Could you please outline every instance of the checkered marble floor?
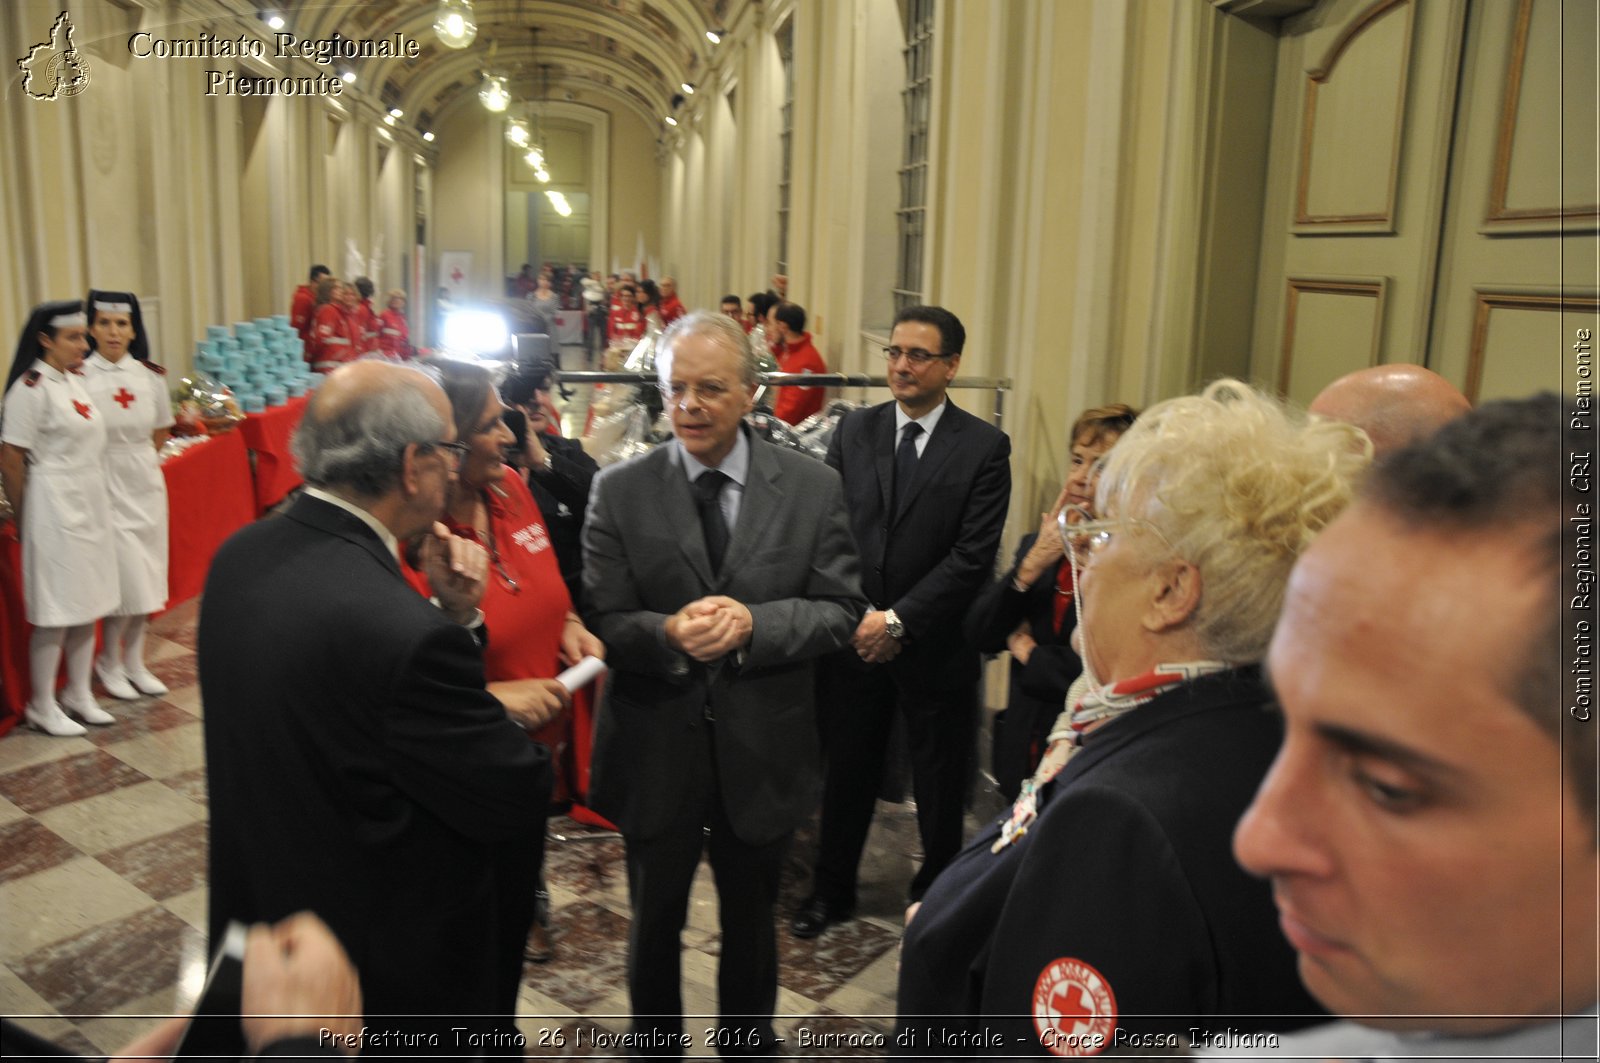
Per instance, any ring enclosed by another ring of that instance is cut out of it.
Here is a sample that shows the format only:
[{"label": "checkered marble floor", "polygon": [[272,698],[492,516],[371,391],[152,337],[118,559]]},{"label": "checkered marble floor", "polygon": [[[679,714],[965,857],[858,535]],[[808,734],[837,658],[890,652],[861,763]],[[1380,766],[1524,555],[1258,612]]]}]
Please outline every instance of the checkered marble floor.
[{"label": "checkered marble floor", "polygon": [[[203,979],[206,903],[206,800],[200,700],[194,651],[198,604],[192,601],[166,614],[153,625],[148,657],[153,670],[171,689],[169,696],[124,703],[100,697],[119,722],[76,738],[53,738],[19,727],[0,742],[0,1011],[74,1052],[104,1056],[154,1024],[159,1016],[188,1009]],[[622,843],[562,818],[552,820],[548,862],[557,955],[550,963],[525,967],[519,1022],[532,1055],[596,1056],[594,1031],[623,1032],[628,1026],[624,971],[629,914]],[[902,899],[917,847],[914,817],[904,806],[881,805],[863,866],[859,916],[812,941],[797,941],[780,929],[780,1029],[791,1055],[818,1054],[800,1046],[802,1034],[886,1031],[891,1023]],[[715,1015],[715,965],[720,948],[715,895],[708,867],[701,866],[684,939],[684,998],[687,1011]],[[786,869],[780,928],[803,895],[814,840],[801,836]],[[701,1043],[694,1054],[714,1054]]]}]

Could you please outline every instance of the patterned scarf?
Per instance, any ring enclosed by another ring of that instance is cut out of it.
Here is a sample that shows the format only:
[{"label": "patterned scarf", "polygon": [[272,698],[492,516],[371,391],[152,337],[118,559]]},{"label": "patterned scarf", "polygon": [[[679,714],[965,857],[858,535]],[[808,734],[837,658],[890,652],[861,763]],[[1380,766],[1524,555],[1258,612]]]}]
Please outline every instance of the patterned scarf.
[{"label": "patterned scarf", "polygon": [[1091,686],[1074,707],[1060,715],[1050,735],[1048,748],[1033,776],[1025,781],[998,838],[990,850],[997,853],[1025,834],[1038,815],[1038,791],[1059,773],[1082,745],[1085,734],[1092,729],[1151,701],[1179,684],[1230,668],[1229,663],[1218,661],[1191,661],[1159,664],[1147,673],[1098,688]]}]

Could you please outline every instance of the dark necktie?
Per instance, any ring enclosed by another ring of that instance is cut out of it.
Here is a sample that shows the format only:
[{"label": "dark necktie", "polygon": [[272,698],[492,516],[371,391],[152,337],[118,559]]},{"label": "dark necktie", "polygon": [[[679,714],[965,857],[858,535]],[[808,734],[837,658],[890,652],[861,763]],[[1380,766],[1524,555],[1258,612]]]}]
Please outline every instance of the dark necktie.
[{"label": "dark necktie", "polygon": [[706,546],[713,572],[718,574],[729,542],[729,532],[720,504],[720,497],[723,486],[731,480],[727,475],[715,470],[704,472],[691,483],[700,517]]},{"label": "dark necktie", "polygon": [[922,426],[913,422],[907,425],[903,431],[901,441],[897,449],[895,463],[895,481],[896,517],[902,511],[908,499],[918,460],[916,441],[923,431]]}]

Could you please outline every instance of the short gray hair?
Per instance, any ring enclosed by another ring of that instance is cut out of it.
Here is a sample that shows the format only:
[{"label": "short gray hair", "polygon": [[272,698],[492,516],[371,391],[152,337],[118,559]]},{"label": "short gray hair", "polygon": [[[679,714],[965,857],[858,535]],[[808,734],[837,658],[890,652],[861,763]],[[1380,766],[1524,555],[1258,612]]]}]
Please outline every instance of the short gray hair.
[{"label": "short gray hair", "polygon": [[1201,600],[1191,621],[1207,656],[1238,664],[1262,660],[1280,612],[1291,567],[1315,536],[1345,508],[1370,460],[1370,442],[1352,425],[1307,416],[1238,380],[1222,379],[1195,395],[1168,400],[1147,409],[1110,450],[1098,487],[1097,508],[1110,516],[1145,519],[1159,527],[1179,555],[1201,572]]},{"label": "short gray hair", "polygon": [[433,446],[443,439],[447,421],[429,401],[423,389],[408,383],[353,398],[332,416],[320,416],[314,397],[291,441],[291,451],[306,482],[319,488],[342,487],[361,497],[377,498],[399,485],[406,447],[412,443]]},{"label": "short gray hair", "polygon": [[703,310],[697,310],[677,319],[660,338],[656,363],[658,372],[670,368],[672,347],[677,341],[689,335],[702,335],[722,344],[738,355],[742,380],[749,385],[759,384],[760,366],[743,327],[725,314]]}]

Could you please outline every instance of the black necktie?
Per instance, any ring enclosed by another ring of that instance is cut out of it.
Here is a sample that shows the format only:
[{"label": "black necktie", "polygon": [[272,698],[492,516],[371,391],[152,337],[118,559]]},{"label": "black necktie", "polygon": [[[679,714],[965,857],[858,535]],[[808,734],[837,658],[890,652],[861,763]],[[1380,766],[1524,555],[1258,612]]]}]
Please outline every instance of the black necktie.
[{"label": "black necktie", "polygon": [[895,463],[895,495],[896,503],[895,512],[897,516],[903,508],[910,493],[910,488],[915,474],[918,458],[915,442],[924,430],[920,425],[913,422],[904,427],[900,444],[897,449]]},{"label": "black necktie", "polygon": [[723,486],[731,480],[727,475],[715,470],[704,472],[690,484],[695,496],[707,549],[713,572],[718,573],[729,542],[729,532],[720,504],[720,497]]}]

